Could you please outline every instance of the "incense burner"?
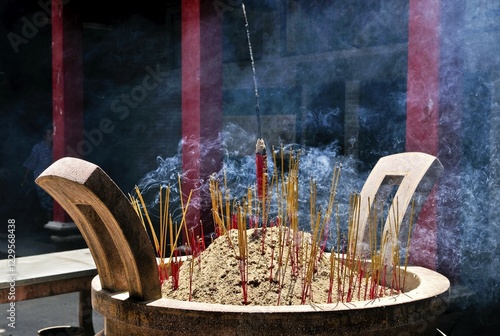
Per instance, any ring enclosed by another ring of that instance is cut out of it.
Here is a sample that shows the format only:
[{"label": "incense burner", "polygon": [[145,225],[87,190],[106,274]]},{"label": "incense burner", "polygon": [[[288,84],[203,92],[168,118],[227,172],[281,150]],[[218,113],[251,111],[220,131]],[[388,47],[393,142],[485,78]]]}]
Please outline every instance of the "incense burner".
[{"label": "incense burner", "polygon": [[409,267],[407,274],[407,292],[395,296],[382,298],[370,301],[362,301],[347,303],[283,306],[242,306],[200,303],[161,298],[156,300],[142,301],[131,300],[127,292],[113,292],[102,289],[99,278],[95,278],[92,283],[93,307],[106,318],[106,330],[99,335],[281,335],[399,335],[436,335],[436,318],[447,309],[449,282],[445,277],[437,273],[421,267]]},{"label": "incense burner", "polygon": [[[79,228],[88,245],[97,266],[98,274],[92,283],[92,307],[104,316],[104,330],[97,334],[102,336],[183,335],[200,333],[218,335],[350,335],[435,335],[435,319],[447,309],[450,283],[447,278],[436,272],[421,267],[409,266],[405,274],[405,291],[397,296],[388,296],[369,301],[346,303],[282,306],[241,306],[201,303],[162,298],[156,256],[146,231],[127,198],[111,179],[96,165],[74,158],[64,158],[57,161],[41,174],[37,181],[71,216]],[[441,166],[436,159],[421,153],[409,153],[382,162],[382,167],[395,165],[388,174],[371,174],[366,183],[366,190],[376,192],[387,176],[402,176],[400,189],[409,194],[428,192],[434,183],[428,183],[435,178]],[[421,174],[415,174],[415,167],[420,167]],[[363,243],[363,233],[358,240]]]}]

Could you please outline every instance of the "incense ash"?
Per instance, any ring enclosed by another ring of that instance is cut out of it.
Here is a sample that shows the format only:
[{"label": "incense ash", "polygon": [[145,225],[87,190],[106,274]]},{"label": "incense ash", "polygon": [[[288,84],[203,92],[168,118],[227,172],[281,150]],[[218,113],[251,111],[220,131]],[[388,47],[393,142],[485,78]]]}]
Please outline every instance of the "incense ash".
[{"label": "incense ash", "polygon": [[242,261],[239,255],[238,230],[234,229],[228,232],[231,242],[224,235],[216,239],[197,257],[189,258],[183,262],[179,270],[178,286],[175,290],[172,281],[165,281],[162,287],[163,297],[180,300],[231,305],[291,305],[348,302],[372,299],[376,297],[387,296],[397,293],[393,288],[379,285],[375,279],[357,270],[367,265],[359,260],[350,260],[345,256],[321,252],[319,245],[313,248],[311,234],[304,232],[293,232],[285,227],[272,227],[267,229],[259,228],[246,230],[248,255],[245,261],[246,265],[246,285],[242,281]]}]

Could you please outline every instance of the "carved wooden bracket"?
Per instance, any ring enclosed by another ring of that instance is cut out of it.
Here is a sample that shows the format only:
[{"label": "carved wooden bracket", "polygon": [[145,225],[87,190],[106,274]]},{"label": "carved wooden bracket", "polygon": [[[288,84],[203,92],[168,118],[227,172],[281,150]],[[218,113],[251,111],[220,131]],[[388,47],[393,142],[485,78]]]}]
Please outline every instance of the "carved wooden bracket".
[{"label": "carved wooden bracket", "polygon": [[128,199],[114,182],[100,167],[80,159],[67,157],[57,161],[48,168],[36,179],[36,183],[50,194],[74,220],[87,244],[95,261],[99,277],[103,288],[113,292],[128,291],[131,298],[142,300],[153,300],[161,297],[161,291],[155,253],[147,233],[139,218]]}]

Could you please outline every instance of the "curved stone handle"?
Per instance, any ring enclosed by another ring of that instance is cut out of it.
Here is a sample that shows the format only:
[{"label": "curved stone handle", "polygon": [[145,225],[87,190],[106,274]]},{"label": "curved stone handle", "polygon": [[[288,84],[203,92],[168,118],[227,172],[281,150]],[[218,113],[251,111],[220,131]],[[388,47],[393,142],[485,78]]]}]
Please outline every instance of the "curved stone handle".
[{"label": "curved stone handle", "polygon": [[361,255],[369,251],[369,228],[370,216],[374,208],[374,202],[386,203],[388,197],[394,193],[394,188],[398,188],[393,198],[397,203],[393,201],[388,211],[383,233],[388,234],[389,241],[383,254],[388,263],[391,259],[392,246],[396,246],[398,238],[395,233],[397,228],[400,237],[407,237],[408,231],[411,203],[413,198],[415,200],[414,215],[414,221],[418,219],[418,214],[430,191],[443,171],[443,167],[437,158],[428,154],[417,152],[406,152],[382,157],[377,163],[366,180],[361,192],[359,222],[357,242],[357,250]]},{"label": "curved stone handle", "polygon": [[68,158],[59,159],[48,168],[36,179],[36,183],[51,195],[64,209],[72,218],[78,227],[90,250],[96,265],[101,284],[104,289],[115,292],[128,291],[131,298],[142,300],[153,300],[161,298],[161,291],[155,253],[147,233],[135,211],[126,196],[105,172],[96,165],[80,159]]}]

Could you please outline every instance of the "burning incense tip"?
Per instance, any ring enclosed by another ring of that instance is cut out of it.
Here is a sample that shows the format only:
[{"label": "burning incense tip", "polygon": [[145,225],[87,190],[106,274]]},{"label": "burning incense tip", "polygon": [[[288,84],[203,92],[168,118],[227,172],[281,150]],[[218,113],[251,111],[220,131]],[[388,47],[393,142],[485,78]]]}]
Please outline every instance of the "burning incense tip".
[{"label": "burning incense tip", "polygon": [[265,142],[262,138],[258,138],[256,145],[256,165],[257,183],[258,197],[261,202],[265,202],[265,199],[267,191],[267,158]]},{"label": "burning incense tip", "polygon": [[266,152],[266,146],[264,140],[261,138],[260,137],[257,141],[256,146],[256,153],[259,154],[265,154]]}]

